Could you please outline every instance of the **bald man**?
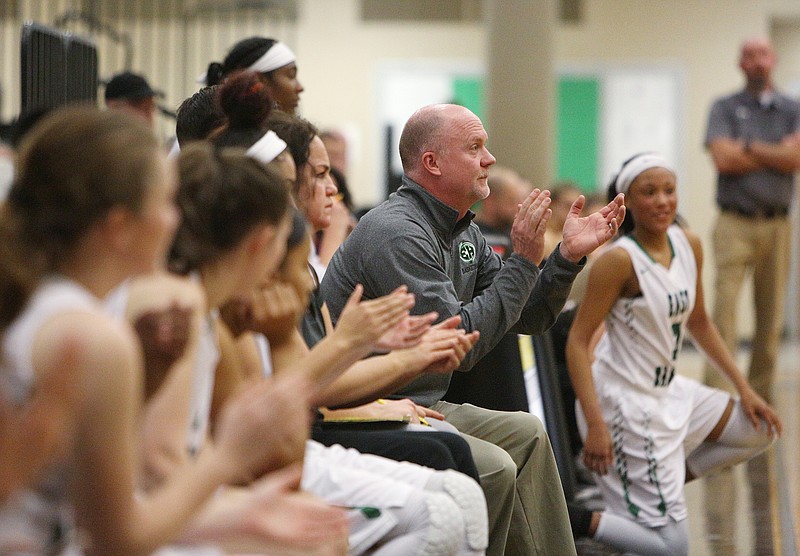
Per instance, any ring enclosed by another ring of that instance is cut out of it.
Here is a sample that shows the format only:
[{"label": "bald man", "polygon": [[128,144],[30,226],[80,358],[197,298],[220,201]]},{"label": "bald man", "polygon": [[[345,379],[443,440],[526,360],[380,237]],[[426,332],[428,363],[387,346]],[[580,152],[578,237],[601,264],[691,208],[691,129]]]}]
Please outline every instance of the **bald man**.
[{"label": "bald man", "polygon": [[[564,227],[563,241],[539,271],[544,249],[544,232],[550,213],[549,192],[534,189],[525,199],[514,217],[511,233],[513,252],[505,262],[492,250],[473,221],[470,206],[489,195],[488,175],[495,158],[486,148],[487,134],[480,119],[468,109],[455,105],[432,105],[419,109],[407,122],[400,138],[400,154],[405,174],[397,192],[363,218],[333,258],[320,288],[334,318],[339,314],[356,284],[363,283],[365,296],[373,299],[405,283],[416,296],[415,313],[437,312],[441,320],[458,314],[466,331],[480,330],[480,338],[472,352],[465,357],[461,370],[467,371],[510,330],[535,334],[547,329],[555,320],[586,255],[612,237],[625,214],[621,197],[587,218],[579,217],[585,199],[576,200]],[[541,422],[529,413],[492,411],[469,405],[442,402],[451,374],[428,374],[417,379],[396,393],[441,412],[465,437],[471,447],[488,503],[490,534],[488,555],[567,555],[575,553],[565,501],[549,440]]]},{"label": "bald man", "polygon": [[[705,142],[718,173],[716,198],[720,211],[713,233],[716,274],[713,318],[731,352],[736,354],[738,341],[736,313],[744,277],[752,272],[756,321],[749,372],[749,381],[758,394],[768,401],[772,400],[772,389],[784,314],[785,296],[790,261],[791,225],[788,215],[794,187],[794,173],[800,169],[800,104],[776,90],[772,78],[776,56],[769,39],[758,37],[746,40],[741,46],[739,64],[746,81],[744,90],[717,100],[711,108]],[[706,374],[708,383],[719,388],[731,388],[715,371],[709,369]]]}]

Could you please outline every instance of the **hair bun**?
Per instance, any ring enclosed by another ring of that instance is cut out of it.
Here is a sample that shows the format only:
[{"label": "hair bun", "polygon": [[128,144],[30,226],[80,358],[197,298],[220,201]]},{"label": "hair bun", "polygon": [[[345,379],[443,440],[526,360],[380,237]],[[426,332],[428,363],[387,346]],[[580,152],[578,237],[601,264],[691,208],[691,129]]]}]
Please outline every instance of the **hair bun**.
[{"label": "hair bun", "polygon": [[206,74],[206,84],[209,86],[215,85],[221,82],[223,77],[223,66],[218,62],[211,62],[208,66]]},{"label": "hair bun", "polygon": [[228,119],[228,125],[230,129],[242,129],[263,128],[270,113],[273,102],[266,86],[262,81],[258,73],[251,71],[241,71],[230,76],[220,88],[218,94],[218,102]]}]

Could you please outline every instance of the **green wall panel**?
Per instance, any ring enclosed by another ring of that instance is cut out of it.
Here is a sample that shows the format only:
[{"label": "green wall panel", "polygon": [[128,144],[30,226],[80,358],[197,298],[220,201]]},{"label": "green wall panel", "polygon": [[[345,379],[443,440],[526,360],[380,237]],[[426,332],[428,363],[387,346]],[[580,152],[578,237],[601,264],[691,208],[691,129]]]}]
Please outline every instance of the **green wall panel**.
[{"label": "green wall panel", "polygon": [[466,77],[468,78],[455,78],[452,85],[453,89],[453,102],[469,109],[480,118],[483,119],[483,78]]},{"label": "green wall panel", "polygon": [[598,186],[597,180],[599,155],[598,151],[599,121],[599,98],[600,84],[596,78],[576,77],[562,77],[558,84],[557,131],[556,154],[556,176],[558,180],[568,180],[576,182],[584,191],[594,191]]}]

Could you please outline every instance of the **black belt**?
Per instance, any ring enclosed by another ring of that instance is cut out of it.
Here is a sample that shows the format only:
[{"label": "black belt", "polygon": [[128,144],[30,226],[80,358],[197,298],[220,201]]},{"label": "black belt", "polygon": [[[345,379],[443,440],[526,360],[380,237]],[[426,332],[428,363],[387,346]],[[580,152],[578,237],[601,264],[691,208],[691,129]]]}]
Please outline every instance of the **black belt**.
[{"label": "black belt", "polygon": [[743,217],[757,219],[769,219],[783,217],[788,216],[789,208],[772,208],[747,210],[734,207],[724,207],[720,210],[724,212],[731,213]]}]

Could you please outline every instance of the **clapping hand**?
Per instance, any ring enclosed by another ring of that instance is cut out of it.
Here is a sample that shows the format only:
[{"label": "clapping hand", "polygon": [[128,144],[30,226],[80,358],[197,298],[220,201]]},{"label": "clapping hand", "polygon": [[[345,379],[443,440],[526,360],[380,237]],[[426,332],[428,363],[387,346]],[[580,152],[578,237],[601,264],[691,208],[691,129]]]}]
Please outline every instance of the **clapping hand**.
[{"label": "clapping hand", "polygon": [[585,203],[585,197],[581,194],[574,202],[568,214],[563,228],[562,239],[560,246],[561,255],[566,259],[576,263],[602,245],[616,234],[625,216],[624,194],[618,194],[613,200],[600,210],[585,217],[580,216],[582,210]]},{"label": "clapping hand", "polygon": [[550,193],[546,190],[534,189],[519,206],[511,230],[511,238],[514,252],[537,265],[541,263],[544,253],[544,240],[547,223],[552,215]]},{"label": "clapping hand", "polygon": [[[337,337],[345,339],[350,345],[364,347],[371,351],[378,349],[382,338],[409,317],[409,312],[414,304],[414,295],[409,293],[406,286],[401,286],[388,295],[370,300],[362,301],[363,286],[359,284],[355,288],[341,314],[334,333]],[[415,327],[419,326],[423,321],[430,317],[426,316],[422,321],[416,321]]]},{"label": "clapping hand", "polygon": [[469,333],[457,327],[460,322],[460,316],[454,316],[428,329],[421,338],[419,343],[413,347],[394,352],[396,356],[401,357],[405,368],[416,373],[447,373],[455,371],[460,365],[467,353],[473,348],[479,337],[479,333],[476,331]]},{"label": "clapping hand", "polygon": [[421,340],[438,316],[437,312],[431,312],[424,315],[415,316],[410,315],[403,319],[396,325],[385,333],[376,344],[376,351],[390,351],[396,349],[405,349],[418,345]]}]

